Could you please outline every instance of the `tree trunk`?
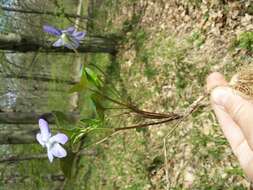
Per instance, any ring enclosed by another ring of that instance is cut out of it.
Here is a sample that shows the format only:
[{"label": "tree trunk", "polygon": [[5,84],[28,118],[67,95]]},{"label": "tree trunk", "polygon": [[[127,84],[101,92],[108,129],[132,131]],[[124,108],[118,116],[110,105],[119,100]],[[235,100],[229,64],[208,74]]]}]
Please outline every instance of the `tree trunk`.
[{"label": "tree trunk", "polygon": [[78,83],[75,81],[64,79],[58,79],[56,78],[54,79],[47,76],[38,76],[40,75],[35,76],[31,76],[19,74],[18,75],[14,74],[2,74],[1,73],[0,78],[10,79],[14,79],[29,80],[35,80],[45,82],[63,83],[69,84],[70,85],[74,85]]},{"label": "tree trunk", "polygon": [[[43,113],[25,112],[0,112],[0,123],[3,124],[36,124],[38,123],[38,119],[42,117],[46,119],[49,123],[55,123],[55,118],[53,113]],[[79,114],[74,112],[69,112],[71,113],[64,113],[64,114],[67,118],[70,121],[77,122],[79,118]]]},{"label": "tree trunk", "polygon": [[0,5],[0,9],[4,10],[2,11],[14,12],[28,14],[32,14],[47,15],[56,16],[60,16],[64,15],[62,16],[69,18],[73,18],[88,19],[88,17],[86,16],[77,15],[73,14],[65,13],[58,12],[60,13],[49,11],[44,11],[43,9],[43,11],[31,9],[27,10],[22,9],[18,8],[5,7]]},{"label": "tree trunk", "polygon": [[[22,161],[37,160],[41,160],[48,159],[48,155],[46,154],[35,154],[33,155],[11,155],[5,156],[2,158],[0,158],[0,163],[18,163]],[[96,150],[84,150],[82,151],[75,156],[94,156],[94,158],[98,154]]]},{"label": "tree trunk", "polygon": [[[38,123],[38,119],[41,117],[45,118],[49,123],[55,123],[55,118],[53,114],[54,113],[38,114],[40,113],[26,112],[0,112],[0,123],[3,124],[7,124],[7,126],[6,127],[2,127],[0,131],[0,145],[3,144],[31,144],[36,142],[35,138],[36,134],[39,130]],[[74,112],[69,112],[71,113],[64,113],[64,115],[68,121],[75,122],[79,120],[79,114]],[[13,125],[8,125],[8,124],[12,124]]]},{"label": "tree trunk", "polygon": [[21,129],[20,127],[12,126],[8,126],[5,128],[0,130],[0,145],[7,144],[28,144],[35,143],[35,141],[36,131],[37,133],[39,129],[37,126],[37,128],[29,126],[29,127],[24,125],[24,126],[21,127],[25,129]]},{"label": "tree trunk", "polygon": [[[24,52],[22,53],[29,52],[39,51],[42,52],[56,52],[73,53],[73,50],[66,48],[61,47],[59,48],[54,47],[51,45],[55,42],[51,41],[48,41],[44,42],[31,36],[23,36],[18,34],[12,33],[5,34],[1,33],[0,36],[0,49],[3,50],[7,50],[17,52]],[[87,52],[92,53],[109,53],[114,54],[117,52],[116,49],[116,42],[110,38],[96,37],[85,37],[83,41],[81,42],[79,48],[76,50],[81,53]]]}]

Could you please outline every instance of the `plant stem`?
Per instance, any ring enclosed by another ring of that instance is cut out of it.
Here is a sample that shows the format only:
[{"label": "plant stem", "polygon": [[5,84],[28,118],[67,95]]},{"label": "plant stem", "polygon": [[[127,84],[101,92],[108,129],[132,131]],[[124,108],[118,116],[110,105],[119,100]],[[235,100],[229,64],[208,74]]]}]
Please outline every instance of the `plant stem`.
[{"label": "plant stem", "polygon": [[156,122],[152,122],[143,124],[135,125],[127,127],[118,128],[114,128],[115,131],[129,130],[132,129],[143,128],[151,126],[153,126],[169,122],[180,119],[183,116],[178,115],[174,117],[171,117],[171,118]]},{"label": "plant stem", "polygon": [[145,118],[154,119],[162,119],[171,118],[173,116],[178,116],[178,114],[172,113],[164,114],[166,113],[160,113],[144,111],[137,108],[136,106],[125,103],[123,103],[119,101],[109,97],[108,96],[103,94],[96,90],[90,88],[88,89],[100,95],[110,101],[121,106],[125,107],[125,109],[128,109],[132,111],[132,112],[137,114]]}]

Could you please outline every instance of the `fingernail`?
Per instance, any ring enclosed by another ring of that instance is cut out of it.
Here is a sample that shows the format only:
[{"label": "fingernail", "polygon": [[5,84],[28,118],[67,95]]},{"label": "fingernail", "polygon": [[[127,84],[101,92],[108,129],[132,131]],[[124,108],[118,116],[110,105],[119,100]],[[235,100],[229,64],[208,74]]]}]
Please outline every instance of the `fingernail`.
[{"label": "fingernail", "polygon": [[212,73],[208,76],[206,80],[207,80],[207,90],[210,91],[218,86],[226,86],[227,84],[227,83],[223,75],[217,72],[213,72],[215,73]]},{"label": "fingernail", "polygon": [[226,103],[227,104],[230,94],[230,92],[228,90],[221,87],[218,87],[214,89],[211,94],[211,101],[215,104],[217,104],[225,107]]}]

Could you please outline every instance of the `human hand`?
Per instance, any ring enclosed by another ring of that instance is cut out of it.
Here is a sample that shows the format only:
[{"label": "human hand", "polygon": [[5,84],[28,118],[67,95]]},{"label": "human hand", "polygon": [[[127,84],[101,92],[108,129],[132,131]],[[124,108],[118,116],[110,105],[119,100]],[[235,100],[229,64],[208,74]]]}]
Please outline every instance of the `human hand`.
[{"label": "human hand", "polygon": [[247,100],[236,94],[234,90],[228,87],[228,84],[224,77],[219,73],[216,72],[209,75],[207,79],[207,89],[209,90],[213,89],[211,92],[211,100],[212,106],[216,115],[223,132],[229,143],[234,153],[238,159],[242,168],[251,181],[253,181],[253,102]]}]

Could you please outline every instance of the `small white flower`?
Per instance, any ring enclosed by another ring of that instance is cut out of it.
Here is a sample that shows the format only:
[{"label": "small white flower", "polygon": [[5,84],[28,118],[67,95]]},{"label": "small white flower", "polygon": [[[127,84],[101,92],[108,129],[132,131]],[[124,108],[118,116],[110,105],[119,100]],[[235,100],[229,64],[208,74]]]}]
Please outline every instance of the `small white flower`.
[{"label": "small white flower", "polygon": [[53,136],[51,136],[50,129],[49,129],[47,121],[43,119],[39,119],[39,121],[40,133],[37,133],[36,138],[37,140],[42,146],[47,148],[47,152],[48,156],[50,162],[52,162],[54,157],[62,158],[66,156],[67,154],[66,150],[59,144],[64,144],[68,141],[68,137],[64,134],[63,133],[59,133]]}]

